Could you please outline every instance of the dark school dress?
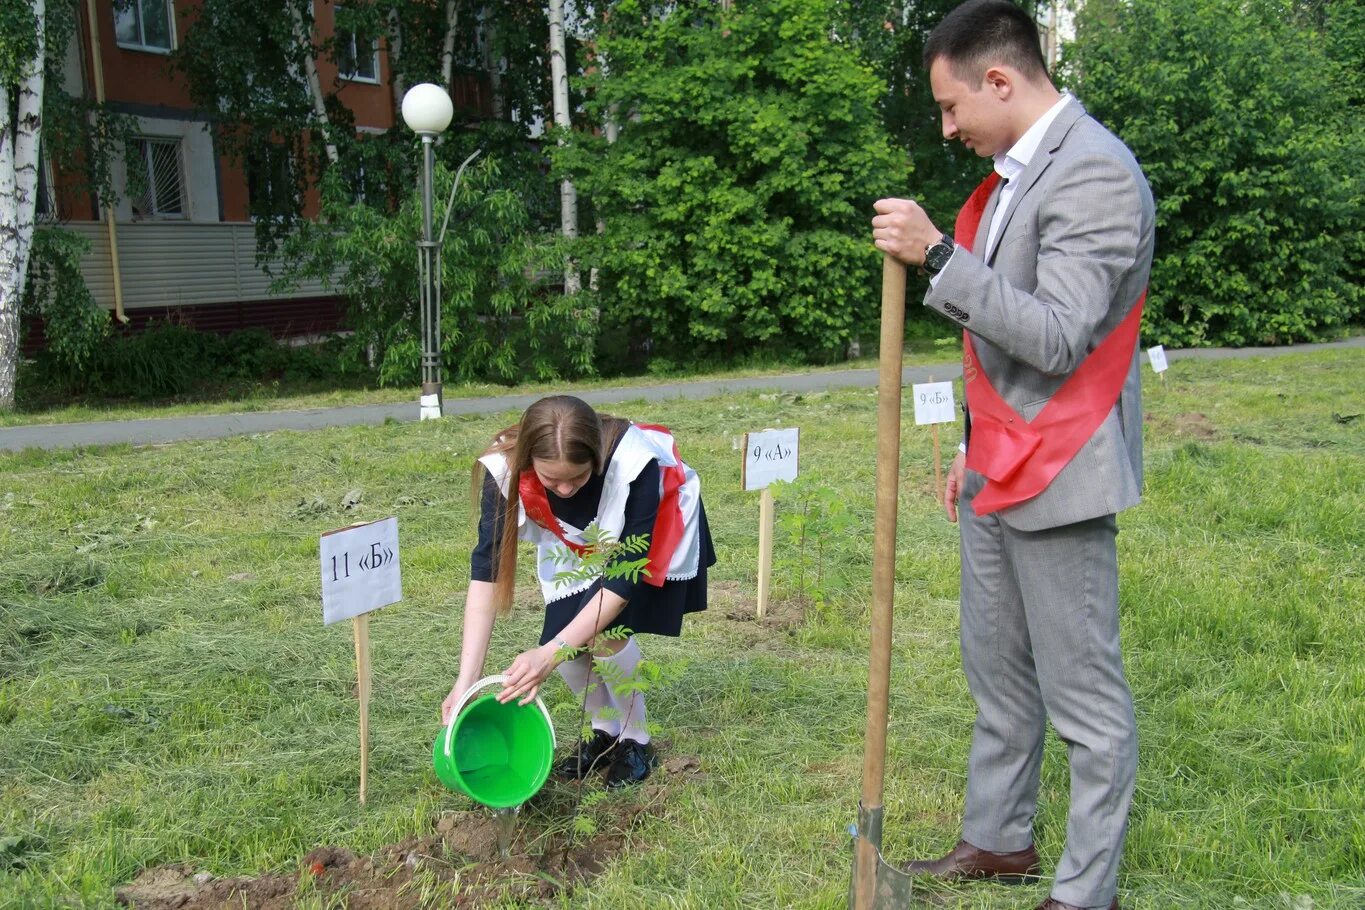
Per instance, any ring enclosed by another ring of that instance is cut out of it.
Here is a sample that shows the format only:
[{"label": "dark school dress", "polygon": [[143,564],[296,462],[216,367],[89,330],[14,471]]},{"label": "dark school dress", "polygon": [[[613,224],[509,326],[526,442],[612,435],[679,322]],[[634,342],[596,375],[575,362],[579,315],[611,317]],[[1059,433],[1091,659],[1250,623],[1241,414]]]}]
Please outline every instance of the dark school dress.
[{"label": "dark school dress", "polygon": [[[684,614],[706,610],[707,569],[717,561],[703,504],[698,503],[699,562],[697,575],[691,579],[666,581],[662,588],[647,584],[643,578],[634,583],[624,578],[605,581],[606,588],[628,602],[609,628],[628,628],[631,632],[679,636]],[[471,580],[489,582],[494,580],[494,542],[499,540],[504,497],[492,477],[486,475],[482,495],[478,542],[471,555]],[[657,460],[651,460],[630,485],[625,506],[625,519],[621,537],[638,534],[651,535],[660,503],[660,469]],[[576,528],[585,528],[596,518],[604,481],[603,475],[595,474],[573,497],[561,498],[547,488],[546,493],[553,515]],[[544,645],[559,635],[585,605],[590,603],[600,588],[600,582],[585,590],[548,602],[540,643]]]}]

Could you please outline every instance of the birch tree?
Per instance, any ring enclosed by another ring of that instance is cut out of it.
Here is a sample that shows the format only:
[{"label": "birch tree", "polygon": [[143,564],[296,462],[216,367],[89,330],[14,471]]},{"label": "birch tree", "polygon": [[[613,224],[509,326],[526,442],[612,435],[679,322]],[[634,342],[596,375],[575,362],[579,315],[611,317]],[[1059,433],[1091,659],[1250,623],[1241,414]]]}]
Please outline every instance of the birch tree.
[{"label": "birch tree", "polygon": [[[397,8],[392,7],[387,11],[386,22],[388,29],[389,52],[392,58],[402,59],[404,51],[403,28],[401,17]],[[406,92],[406,82],[404,74],[401,70],[393,69],[391,75],[391,90],[395,110],[401,110],[402,99]]]},{"label": "birch tree", "polygon": [[[172,61],[186,81],[192,101],[198,109],[212,112],[216,121],[215,140],[225,153],[251,168],[255,165],[269,176],[268,198],[252,199],[259,252],[269,260],[301,219],[305,189],[326,169],[345,164],[346,150],[355,144],[350,130],[331,119],[337,108],[332,97],[340,86],[322,83],[317,66],[318,57],[333,52],[335,40],[319,40],[313,0],[292,0],[272,5],[243,4],[237,0],[202,0],[192,24],[183,37]],[[347,14],[369,13],[371,5],[347,6]],[[374,16],[375,24],[381,28],[382,17]]]},{"label": "birch tree", "polygon": [[0,22],[0,107],[0,410],[13,410],[19,351],[19,307],[25,285],[35,222],[45,68],[46,26],[45,0],[31,0],[27,3],[6,3]]},{"label": "birch tree", "polygon": [[480,31],[479,44],[480,58],[489,79],[492,115],[494,119],[502,119],[504,115],[504,107],[501,86],[503,61],[494,52],[497,36],[496,23],[487,7],[482,7],[479,12],[479,27]]},{"label": "birch tree", "polygon": [[[564,145],[570,125],[569,99],[564,27],[564,0],[549,0],[549,11],[553,120],[560,132],[558,144]],[[560,190],[561,206],[561,230],[564,237],[571,241],[578,237],[576,190],[571,180],[566,177],[561,182]],[[576,294],[580,289],[580,277],[574,262],[568,261],[565,267],[564,281],[566,294]]]},{"label": "birch tree", "polygon": [[318,130],[323,142],[327,157],[332,164],[337,164],[339,157],[327,113],[316,65],[316,53],[313,38],[312,0],[307,0],[307,16],[299,3],[291,4],[290,11],[294,30],[295,48],[300,51],[312,109],[311,125]]},{"label": "birch tree", "polygon": [[445,6],[445,34],[442,46],[441,62],[442,86],[448,93],[451,86],[457,27],[459,19],[456,0],[448,0]]}]

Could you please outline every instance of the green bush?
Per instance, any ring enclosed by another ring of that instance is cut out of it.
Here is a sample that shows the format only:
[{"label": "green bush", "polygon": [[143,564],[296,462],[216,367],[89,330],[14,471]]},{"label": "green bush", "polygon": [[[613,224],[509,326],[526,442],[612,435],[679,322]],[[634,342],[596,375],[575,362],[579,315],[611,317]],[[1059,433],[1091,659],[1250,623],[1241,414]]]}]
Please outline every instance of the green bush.
[{"label": "green bush", "polygon": [[21,317],[25,323],[35,318],[42,318],[48,355],[70,370],[78,370],[92,356],[108,333],[109,316],[95,301],[84,281],[79,260],[89,247],[89,242],[78,234],[52,225],[42,225],[35,230],[32,241],[29,273],[21,308]]},{"label": "green bush", "polygon": [[117,398],[160,398],[186,394],[202,382],[222,375],[225,344],[220,338],[168,323],[153,323],[144,332],[114,337],[96,351],[86,371],[77,378],[78,386],[88,393]]},{"label": "green bush", "polygon": [[1360,74],[1330,58],[1330,45],[1299,4],[1285,0],[1204,0],[1189,4],[1155,0],[1094,0],[1085,4],[1078,21],[1078,39],[1066,58],[1069,77],[1091,112],[1114,129],[1136,153],[1151,183],[1157,204],[1157,249],[1144,323],[1145,339],[1175,346],[1272,344],[1336,337],[1361,308],[1361,229],[1365,200],[1357,156],[1365,131],[1349,94]]},{"label": "green bush", "polygon": [[[455,174],[454,166],[478,144],[484,154],[466,169],[455,197],[441,257],[443,366],[446,379],[513,382],[528,378],[544,380],[595,372],[596,313],[588,297],[568,298],[556,288],[565,261],[562,246],[546,228],[554,198],[541,156],[508,124],[487,124],[476,134],[452,134],[440,150],[434,177],[434,233],[439,235]],[[349,326],[354,330],[345,354],[348,365],[374,360],[382,384],[414,383],[419,379],[421,350],[417,248],[422,216],[420,194],[409,189],[392,209],[386,199],[359,202],[338,168],[322,178],[323,213],[317,223],[307,224],[285,245],[292,276],[320,278],[350,301]]]},{"label": "green bush", "polygon": [[289,359],[289,350],[277,343],[266,329],[257,328],[236,332],[223,338],[221,357],[223,378],[230,380],[253,380],[261,377],[277,375],[283,371]]},{"label": "green bush", "polygon": [[817,360],[840,359],[850,341],[876,325],[880,255],[869,242],[871,205],[877,197],[905,191],[906,156],[892,148],[877,108],[885,88],[858,56],[834,37],[837,20],[835,0],[747,0],[728,12],[711,2],[678,3],[659,14],[655,6],[628,1],[619,3],[599,32],[596,52],[607,62],[584,80],[587,118],[601,125],[613,111],[621,129],[614,144],[580,129],[554,155],[558,172],[573,178],[591,211],[579,211],[584,225],[600,220],[604,233],[586,232],[574,254],[586,267],[595,265],[605,332],[617,327],[658,355],[687,363],[719,357],[729,360],[761,348]]},{"label": "green bush", "polygon": [[280,380],[303,381],[337,377],[352,378],[357,374],[341,367],[341,341],[337,338],[319,345],[295,347],[276,341],[265,329],[252,329],[221,336],[200,332],[169,322],[154,322],[141,332],[124,332],[110,336],[90,353],[82,367],[72,367],[65,358],[51,351],[43,351],[34,365],[21,373],[21,396],[31,404],[56,396],[79,396],[96,399],[163,399],[199,394],[219,394],[226,388]]}]

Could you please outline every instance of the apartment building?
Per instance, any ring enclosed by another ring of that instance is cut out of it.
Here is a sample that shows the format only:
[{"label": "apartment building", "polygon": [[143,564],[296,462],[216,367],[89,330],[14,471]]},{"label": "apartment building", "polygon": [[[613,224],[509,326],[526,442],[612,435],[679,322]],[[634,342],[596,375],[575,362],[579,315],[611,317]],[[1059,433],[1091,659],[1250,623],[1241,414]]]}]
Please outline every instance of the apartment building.
[{"label": "apartment building", "polygon": [[[343,303],[315,281],[283,293],[272,290],[270,277],[257,266],[253,203],[274,194],[289,162],[265,161],[238,162],[225,153],[209,119],[192,104],[184,76],[171,67],[171,56],[192,24],[200,0],[84,0],[79,29],[70,44],[64,69],[67,92],[105,101],[112,109],[133,119],[137,138],[114,169],[114,183],[122,192],[113,212],[102,211],[96,199],[77,189],[78,180],[44,166],[41,214],[86,237],[92,246],[82,263],[86,283],[98,302],[134,331],[152,320],[171,319],[211,332],[261,326],[280,337],[309,335],[337,328]],[[335,3],[314,0],[314,40],[319,44],[336,36],[340,65],[326,54],[315,60],[320,83],[351,111],[358,132],[390,130],[398,117],[385,42],[337,32]],[[477,76],[462,75],[450,89],[464,116],[486,116],[489,110],[486,86]],[[316,196],[305,195],[304,215],[316,213]]]}]

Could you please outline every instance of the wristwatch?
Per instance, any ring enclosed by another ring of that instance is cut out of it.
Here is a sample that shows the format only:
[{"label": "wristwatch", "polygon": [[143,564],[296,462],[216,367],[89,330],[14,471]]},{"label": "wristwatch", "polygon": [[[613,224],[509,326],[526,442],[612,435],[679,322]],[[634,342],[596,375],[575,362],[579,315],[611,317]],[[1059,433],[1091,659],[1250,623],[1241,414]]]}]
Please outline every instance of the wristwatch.
[{"label": "wristwatch", "polygon": [[926,247],[924,265],[924,269],[931,274],[937,274],[948,262],[952,256],[956,246],[952,238],[944,233],[937,242]]}]

